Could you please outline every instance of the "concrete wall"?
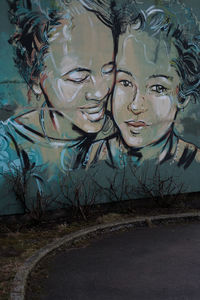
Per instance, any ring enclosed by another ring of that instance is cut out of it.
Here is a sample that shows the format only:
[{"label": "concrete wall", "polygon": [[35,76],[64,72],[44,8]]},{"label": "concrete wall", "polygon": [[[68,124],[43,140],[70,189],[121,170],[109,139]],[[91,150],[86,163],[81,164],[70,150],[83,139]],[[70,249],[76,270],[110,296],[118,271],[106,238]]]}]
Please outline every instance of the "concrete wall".
[{"label": "concrete wall", "polygon": [[[132,198],[149,197],[151,193],[170,193],[199,191],[200,132],[199,73],[199,22],[200,6],[198,1],[180,1],[182,7],[169,7],[170,22],[184,25],[189,47],[179,44],[182,55],[180,63],[171,63],[180,58],[173,39],[154,31],[154,35],[148,28],[136,30],[133,24],[119,37],[118,52],[116,57],[117,73],[114,67],[114,43],[112,33],[108,6],[96,7],[104,17],[103,22],[94,13],[83,8],[81,1],[77,1],[69,7],[62,22],[58,23],[51,15],[51,29],[44,34],[51,1],[44,1],[39,10],[33,5],[31,22],[26,20],[25,11],[18,11],[12,6],[11,13],[15,13],[15,20],[10,24],[8,13],[8,4],[5,0],[0,2],[1,15],[0,44],[0,116],[1,120],[0,133],[0,158],[1,188],[0,215],[24,212],[39,208],[48,209],[82,203],[86,204]],[[139,2],[144,11],[153,3],[162,10],[168,1],[145,1],[144,6]],[[125,2],[116,0],[116,10],[123,12]],[[84,1],[88,10],[96,1]],[[58,12],[61,1],[56,1],[53,9]],[[154,10],[149,17],[154,23]],[[30,7],[26,7],[26,13],[30,14]],[[160,188],[160,181],[164,181],[164,187]],[[129,10],[125,20],[130,20]],[[12,44],[7,42],[12,36]],[[44,41],[47,36],[49,45]],[[196,19],[191,17],[194,11]],[[180,68],[184,66],[182,76]]]}]

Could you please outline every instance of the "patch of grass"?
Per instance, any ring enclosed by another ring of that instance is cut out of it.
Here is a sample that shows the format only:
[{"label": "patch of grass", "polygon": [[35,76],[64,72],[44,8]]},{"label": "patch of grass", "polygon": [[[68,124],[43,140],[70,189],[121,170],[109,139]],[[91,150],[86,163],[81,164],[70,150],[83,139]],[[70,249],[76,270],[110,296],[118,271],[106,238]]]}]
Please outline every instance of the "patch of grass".
[{"label": "patch of grass", "polygon": [[24,230],[21,232],[14,232],[9,230],[9,228],[2,230],[1,229],[0,238],[0,290],[1,300],[5,300],[9,299],[10,289],[13,280],[18,268],[22,265],[27,258],[34,254],[34,252],[43,247],[54,240],[54,239],[59,238],[67,234],[76,230],[81,229],[83,224],[74,224],[70,225],[62,224],[58,225],[56,224],[48,229],[33,228]]},{"label": "patch of grass", "polygon": [[124,215],[117,213],[107,213],[109,214],[105,214],[97,218],[97,223],[101,224],[119,221],[121,221],[127,217],[130,217],[130,213],[129,215],[127,214],[122,214]]}]

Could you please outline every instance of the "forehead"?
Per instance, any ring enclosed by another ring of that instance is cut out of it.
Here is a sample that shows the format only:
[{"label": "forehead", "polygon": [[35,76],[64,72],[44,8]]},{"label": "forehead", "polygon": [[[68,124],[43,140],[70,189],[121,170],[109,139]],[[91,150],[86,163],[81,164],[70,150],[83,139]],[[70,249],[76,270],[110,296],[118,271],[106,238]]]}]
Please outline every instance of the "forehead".
[{"label": "forehead", "polygon": [[146,32],[136,31],[131,31],[133,32],[128,32],[120,37],[119,44],[119,50],[117,58],[117,63],[119,67],[123,69],[127,69],[134,74],[147,76],[154,74],[162,74],[171,75],[176,74],[175,68],[171,64],[172,60],[177,58],[177,50],[173,44],[169,45],[165,40],[161,38],[160,40],[148,35]]},{"label": "forehead", "polygon": [[113,46],[113,39],[111,30],[107,27],[96,17],[94,13],[87,12],[79,15],[75,15],[72,20],[71,29],[69,29],[69,24],[67,20],[62,20],[60,26],[55,29],[49,49],[53,57],[55,64],[62,69],[66,65],[70,66],[78,63],[80,65],[90,67],[94,64],[101,65],[108,62],[112,60]]}]

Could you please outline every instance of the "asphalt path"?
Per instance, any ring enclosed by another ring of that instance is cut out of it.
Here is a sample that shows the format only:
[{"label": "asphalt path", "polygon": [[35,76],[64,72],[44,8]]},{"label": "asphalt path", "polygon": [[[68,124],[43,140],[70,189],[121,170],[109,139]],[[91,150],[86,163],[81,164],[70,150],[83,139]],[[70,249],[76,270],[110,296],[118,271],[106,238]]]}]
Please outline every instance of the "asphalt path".
[{"label": "asphalt path", "polygon": [[49,261],[47,268],[48,274],[48,278],[40,279],[40,285],[43,286],[39,299],[44,300],[127,300],[141,299],[154,300],[160,299],[163,300],[200,300],[200,223],[194,223],[192,224],[184,224],[135,229],[127,232],[121,232],[109,234],[90,242],[89,246],[70,250],[63,249],[54,255]]}]

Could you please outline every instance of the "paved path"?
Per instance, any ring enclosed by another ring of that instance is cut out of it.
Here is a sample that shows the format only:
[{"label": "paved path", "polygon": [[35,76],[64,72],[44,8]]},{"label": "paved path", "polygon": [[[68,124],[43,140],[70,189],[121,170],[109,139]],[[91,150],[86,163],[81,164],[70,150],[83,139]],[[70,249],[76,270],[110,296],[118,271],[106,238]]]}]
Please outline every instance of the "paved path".
[{"label": "paved path", "polygon": [[57,255],[49,260],[48,272],[50,276],[42,281],[43,289],[40,298],[42,300],[103,300],[129,300],[140,299],[155,300],[159,299],[180,300],[200,300],[200,223],[195,224],[172,225],[149,228],[143,228],[132,230],[128,232],[120,232],[107,235],[100,239],[91,242],[89,246],[82,248],[58,252]]}]

